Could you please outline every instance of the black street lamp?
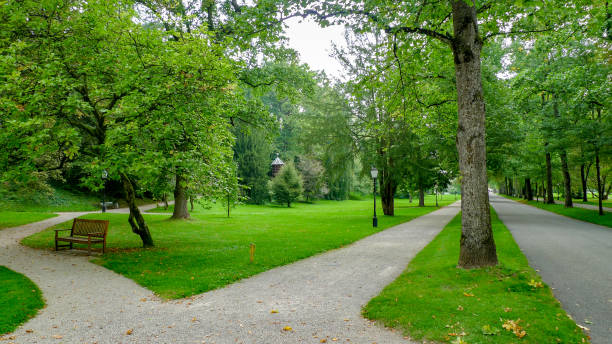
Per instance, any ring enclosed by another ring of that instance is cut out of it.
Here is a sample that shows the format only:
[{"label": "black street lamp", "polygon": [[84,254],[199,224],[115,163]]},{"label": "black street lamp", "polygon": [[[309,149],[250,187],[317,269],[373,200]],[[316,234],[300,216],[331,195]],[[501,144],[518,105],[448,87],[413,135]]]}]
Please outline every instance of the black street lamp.
[{"label": "black street lamp", "polygon": [[374,199],[374,208],[373,223],[373,227],[377,227],[377,223],[376,208],[376,181],[378,174],[378,170],[373,166],[371,169],[371,176],[373,179]]},{"label": "black street lamp", "polygon": [[101,177],[103,181],[103,197],[102,208],[102,212],[105,213],[106,211],[105,191],[105,189],[106,181],[108,177],[108,173],[105,169],[104,171],[103,169]]}]

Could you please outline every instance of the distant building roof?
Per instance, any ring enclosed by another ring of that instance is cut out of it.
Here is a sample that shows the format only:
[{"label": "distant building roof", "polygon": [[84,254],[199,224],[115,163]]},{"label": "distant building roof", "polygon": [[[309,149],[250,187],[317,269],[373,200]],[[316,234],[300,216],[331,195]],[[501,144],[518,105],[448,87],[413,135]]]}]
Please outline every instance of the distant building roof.
[{"label": "distant building roof", "polygon": [[279,158],[279,154],[277,152],[277,157],[275,159],[271,164],[272,166],[279,165],[284,165],[284,162]]}]

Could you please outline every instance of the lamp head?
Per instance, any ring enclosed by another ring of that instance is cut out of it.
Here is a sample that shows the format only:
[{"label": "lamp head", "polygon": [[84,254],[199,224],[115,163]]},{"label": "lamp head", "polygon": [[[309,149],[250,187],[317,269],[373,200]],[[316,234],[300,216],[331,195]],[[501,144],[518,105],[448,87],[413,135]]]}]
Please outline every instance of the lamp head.
[{"label": "lamp head", "polygon": [[378,175],[378,169],[377,171],[376,167],[372,166],[371,171],[371,177],[374,179],[376,179]]}]

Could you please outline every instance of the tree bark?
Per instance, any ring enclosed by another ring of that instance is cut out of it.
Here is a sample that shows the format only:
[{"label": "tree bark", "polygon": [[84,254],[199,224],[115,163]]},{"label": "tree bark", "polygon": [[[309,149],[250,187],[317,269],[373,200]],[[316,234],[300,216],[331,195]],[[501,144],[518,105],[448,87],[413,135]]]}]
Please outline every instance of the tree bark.
[{"label": "tree bark", "polygon": [[[554,204],[553,186],[552,177],[552,171],[551,156],[549,152],[547,152],[546,155],[546,184],[547,182],[546,191],[546,196],[545,203],[550,204]],[[548,143],[546,143],[546,146],[548,146]]]},{"label": "tree bark", "polygon": [[174,197],[175,201],[173,215],[170,217],[173,219],[189,219],[190,215],[187,208],[188,199],[187,196],[187,192],[182,175],[178,172],[176,175],[176,180],[174,192]]},{"label": "tree bark", "polygon": [[526,194],[526,198],[528,201],[532,201],[533,199],[533,192],[530,178],[526,178],[525,181]]},{"label": "tree bark", "polygon": [[128,204],[130,212],[128,220],[134,233],[140,236],[144,248],[153,247],[154,245],[150,232],[141,213],[136,204],[136,199],[133,186],[128,176],[121,171],[120,174],[125,193],[125,198]]},{"label": "tree bark", "polygon": [[162,200],[164,204],[164,209],[167,210],[169,205],[168,204],[168,198],[166,193],[165,192],[162,196]]},{"label": "tree bark", "polygon": [[598,209],[599,215],[604,215],[603,210],[603,189],[601,181],[600,165],[599,156],[599,150],[597,147],[595,151],[596,165],[597,180],[598,196]]},{"label": "tree bark", "polygon": [[569,172],[567,154],[564,148],[560,154],[562,170],[563,175],[564,179],[564,198],[565,200],[564,205],[567,209],[573,207],[571,187],[571,180]]},{"label": "tree bark", "polygon": [[586,202],[588,201],[587,192],[587,181],[585,173],[585,165],[583,162],[581,165],[581,177],[582,199],[585,203]]},{"label": "tree bark", "polygon": [[426,206],[425,205],[424,199],[425,197],[425,193],[423,188],[420,184],[419,187],[419,205],[417,206],[422,207]]},{"label": "tree bark", "polygon": [[452,0],[452,10],[454,38],[452,45],[456,76],[458,115],[458,127],[456,143],[459,157],[459,164],[462,176],[462,228],[458,266],[462,268],[475,268],[497,265],[498,261],[492,232],[489,203],[486,161],[485,128],[485,105],[482,86],[481,66],[480,57],[483,40],[479,37],[476,8],[463,0]]},{"label": "tree bark", "polygon": [[385,171],[382,172],[383,176],[380,180],[380,189],[381,201],[384,215],[390,216],[394,216],[394,198],[397,188],[391,178],[385,175]]},{"label": "tree bark", "polygon": [[[568,164],[567,153],[565,149],[561,149],[560,155],[562,172],[564,181],[564,198],[565,200],[564,205],[567,209],[573,207],[572,201],[571,186],[571,180],[569,172]],[[557,97],[556,96],[552,98],[554,99],[553,106],[554,118],[561,118],[559,113]]]}]

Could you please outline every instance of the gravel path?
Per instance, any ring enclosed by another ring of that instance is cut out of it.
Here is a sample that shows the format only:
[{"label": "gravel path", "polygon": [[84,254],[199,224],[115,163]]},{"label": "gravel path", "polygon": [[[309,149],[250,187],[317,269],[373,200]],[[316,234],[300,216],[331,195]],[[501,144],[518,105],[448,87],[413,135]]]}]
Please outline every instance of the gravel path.
[{"label": "gravel path", "polygon": [[[86,257],[74,254],[39,251],[16,245],[19,239],[44,228],[77,215],[71,214],[0,232],[0,264],[26,275],[40,286],[48,306],[11,335],[15,343],[286,343],[320,343],[324,339],[329,343],[405,343],[410,342],[398,333],[378,327],[360,316],[361,307],[397,277],[416,253],[422,249],[460,211],[458,203],[413,220],[370,236],[344,248],[331,251],[265,272],[223,288],[183,300],[161,302],[149,291],[137,285],[132,281],[87,261]],[[282,330],[289,325],[293,330]]]},{"label": "gravel path", "polygon": [[[598,206],[591,205],[589,204],[585,204],[581,203],[573,202],[573,206],[576,207],[592,210],[598,211]],[[604,212],[612,212],[612,208],[606,207],[602,207]],[[564,205],[564,201],[556,200],[555,201],[556,204]]]},{"label": "gravel path", "polygon": [[553,292],[564,308],[578,323],[591,329],[592,343],[612,343],[612,229],[597,225],[572,219],[534,207],[526,205],[501,197],[490,195],[491,203],[501,219],[511,232],[528,259],[531,266],[538,270],[544,281],[553,288]]}]

